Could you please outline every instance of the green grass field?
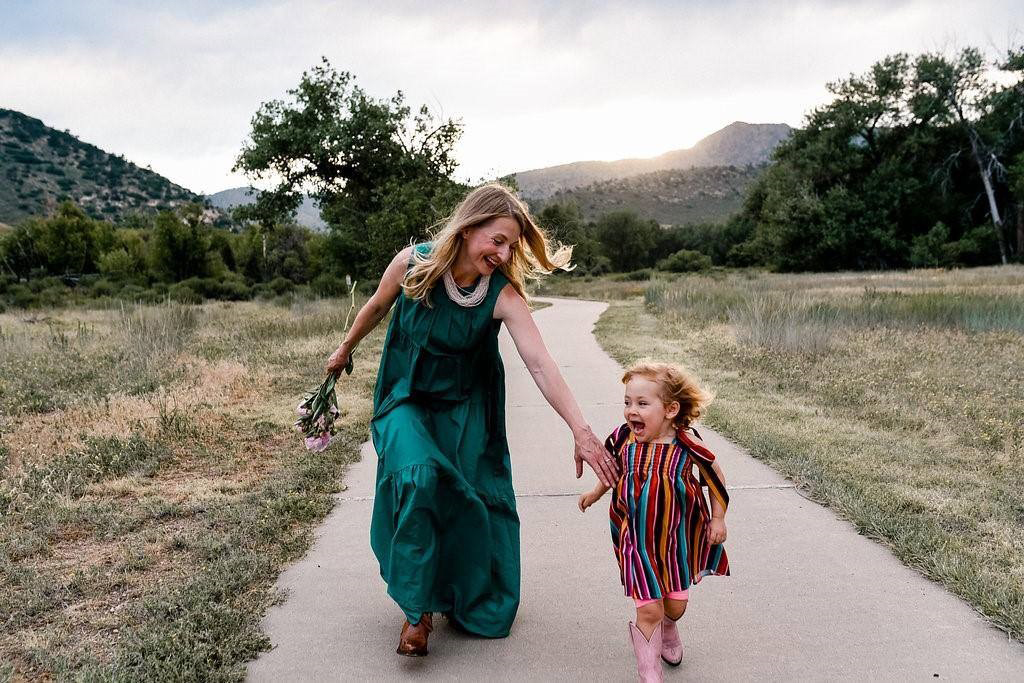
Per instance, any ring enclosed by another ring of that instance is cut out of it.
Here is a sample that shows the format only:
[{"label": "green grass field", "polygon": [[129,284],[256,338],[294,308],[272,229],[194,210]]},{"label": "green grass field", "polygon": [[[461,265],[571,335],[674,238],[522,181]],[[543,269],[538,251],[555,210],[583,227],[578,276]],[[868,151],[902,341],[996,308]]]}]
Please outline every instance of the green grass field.
[{"label": "green grass field", "polygon": [[787,275],[748,273],[659,279],[642,283],[564,278],[545,286],[550,293],[604,298],[612,303],[595,329],[600,342],[622,364],[650,356],[678,362],[694,370],[718,395],[705,420],[852,522],[860,532],[883,542],[905,563],[940,582],[1018,639],[1024,638],[1024,266],[953,271]]},{"label": "green grass field", "polygon": [[353,375],[339,383],[344,430],[323,454],[307,454],[291,425],[300,395],[322,379],[323,362],[340,340],[349,303],[341,300],[280,305],[249,303],[172,304],[124,309],[16,312],[0,315],[0,678],[115,680],[242,680],[245,661],[270,645],[257,625],[273,596],[270,588],[282,566],[305,552],[315,524],[330,510],[344,470],[366,437],[382,327],[363,343]]}]

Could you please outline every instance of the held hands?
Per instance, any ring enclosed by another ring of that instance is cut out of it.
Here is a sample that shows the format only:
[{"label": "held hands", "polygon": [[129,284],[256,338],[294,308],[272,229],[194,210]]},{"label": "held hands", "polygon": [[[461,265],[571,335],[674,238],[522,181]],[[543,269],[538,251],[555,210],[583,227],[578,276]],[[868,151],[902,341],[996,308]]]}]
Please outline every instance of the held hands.
[{"label": "held hands", "polygon": [[710,544],[715,545],[722,543],[726,540],[727,532],[725,521],[723,517],[714,517],[713,515],[708,528],[708,540]]},{"label": "held hands", "polygon": [[575,448],[576,478],[582,477],[583,471],[583,463],[586,462],[594,471],[603,486],[611,488],[614,484],[619,474],[618,462],[609,454],[600,441],[594,434],[588,425],[578,432],[574,432]]}]

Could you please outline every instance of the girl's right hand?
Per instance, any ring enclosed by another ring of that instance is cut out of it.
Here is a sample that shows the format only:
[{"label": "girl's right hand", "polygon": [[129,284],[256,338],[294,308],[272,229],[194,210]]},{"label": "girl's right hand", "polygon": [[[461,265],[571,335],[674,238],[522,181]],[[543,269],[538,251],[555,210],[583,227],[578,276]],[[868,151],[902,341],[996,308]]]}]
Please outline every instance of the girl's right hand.
[{"label": "girl's right hand", "polygon": [[329,358],[325,368],[329,374],[339,374],[347,365],[349,361],[350,353],[342,343],[338,348]]},{"label": "girl's right hand", "polygon": [[581,512],[585,512],[587,508],[588,508],[595,503],[598,497],[593,494],[593,492],[587,492],[580,495],[578,502],[578,506]]}]

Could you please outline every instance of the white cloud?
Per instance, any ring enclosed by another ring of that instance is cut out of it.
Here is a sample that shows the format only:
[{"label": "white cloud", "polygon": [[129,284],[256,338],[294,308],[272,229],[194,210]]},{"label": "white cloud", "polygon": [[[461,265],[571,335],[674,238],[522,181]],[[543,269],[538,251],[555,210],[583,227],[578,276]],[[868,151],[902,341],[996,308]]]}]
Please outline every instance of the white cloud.
[{"label": "white cloud", "polygon": [[423,103],[467,123],[459,150],[463,176],[477,177],[586,158],[644,157],[687,145],[733,120],[798,124],[807,110],[826,100],[825,82],[861,71],[885,54],[967,44],[1006,47],[1024,24],[1021,12],[1011,2],[801,3],[784,8],[753,2],[628,4],[538,3],[516,6],[460,4],[446,8],[432,3],[350,3],[321,0],[287,0],[197,13],[179,8],[146,11],[114,4],[102,20],[21,41],[14,35],[0,46],[0,105],[15,108],[154,169],[191,188],[210,192],[245,181],[229,171],[257,107],[297,84],[300,73],[327,55],[337,68],[352,71],[368,92],[383,98],[402,88],[411,104]]}]

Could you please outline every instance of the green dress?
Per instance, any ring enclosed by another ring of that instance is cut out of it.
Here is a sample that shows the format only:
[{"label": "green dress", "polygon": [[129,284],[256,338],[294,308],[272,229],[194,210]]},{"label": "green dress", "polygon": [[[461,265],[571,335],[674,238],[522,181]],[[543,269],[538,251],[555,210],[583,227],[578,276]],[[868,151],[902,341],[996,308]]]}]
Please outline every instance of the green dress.
[{"label": "green dress", "polygon": [[[498,348],[499,321],[492,318],[495,301],[508,279],[498,270],[491,277],[486,298],[476,307],[462,307],[450,300],[440,283],[430,292],[431,308],[400,293],[387,332],[377,378],[371,434],[379,458],[370,539],[389,593],[414,625],[425,612],[446,612],[459,627],[485,637],[507,637],[518,607],[520,578],[519,533],[505,425],[504,371]],[[428,244],[415,247],[426,253]]]}]

